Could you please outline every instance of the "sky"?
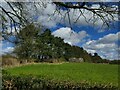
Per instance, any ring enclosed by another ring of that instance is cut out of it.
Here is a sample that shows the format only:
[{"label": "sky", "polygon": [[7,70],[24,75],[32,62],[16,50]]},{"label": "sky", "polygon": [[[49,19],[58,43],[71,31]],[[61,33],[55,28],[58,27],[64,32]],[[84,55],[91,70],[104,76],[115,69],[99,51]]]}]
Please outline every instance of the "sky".
[{"label": "sky", "polygon": [[[79,14],[79,11],[77,10],[76,9],[75,13],[73,9],[70,10],[70,18],[72,18],[71,21],[72,26],[69,25],[68,17],[66,16],[65,20],[61,19],[61,15],[57,14],[53,15],[54,12],[56,8],[56,6],[50,3],[47,3],[46,6],[46,8],[38,7],[39,8],[36,15],[33,8],[30,9],[30,10],[28,18],[31,17],[36,22],[40,23],[51,30],[53,36],[60,37],[64,39],[64,43],[65,42],[71,45],[75,45],[81,47],[82,47],[89,53],[97,53],[103,58],[112,60],[120,58],[119,57],[118,53],[120,49],[119,46],[120,37],[119,39],[118,37],[119,33],[120,35],[119,26],[118,28],[119,23],[118,22],[114,22],[115,26],[114,27],[112,23],[110,27],[110,28],[105,27],[101,28],[102,22],[100,19],[98,19],[96,24],[94,25],[92,25],[91,21],[88,25],[85,20],[84,17],[80,17],[80,18],[76,24],[74,24],[75,20]],[[14,49],[14,45],[11,43],[6,41],[2,41],[0,44],[2,47],[0,54],[3,54],[12,52]],[[88,20],[91,16],[91,12],[85,11],[85,15]],[[62,15],[65,15],[66,11],[65,10],[61,10]],[[93,7],[100,8],[98,7],[100,6],[96,5],[91,6]],[[27,8],[29,8],[31,7],[29,4]],[[117,21],[117,16],[115,16],[116,18]],[[10,8],[8,7],[6,6],[6,8]]]}]

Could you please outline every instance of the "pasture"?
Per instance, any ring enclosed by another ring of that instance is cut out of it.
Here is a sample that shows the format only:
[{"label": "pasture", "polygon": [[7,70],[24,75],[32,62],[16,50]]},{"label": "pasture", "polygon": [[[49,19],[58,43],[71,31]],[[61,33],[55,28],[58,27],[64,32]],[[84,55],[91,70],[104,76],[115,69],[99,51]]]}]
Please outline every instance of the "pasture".
[{"label": "pasture", "polygon": [[52,64],[48,63],[39,63],[37,64],[25,65],[17,67],[7,68],[4,70],[11,75],[17,76],[24,75],[29,75],[41,77],[44,77],[48,79],[52,79],[53,80],[62,82],[63,81],[69,81],[73,83],[85,82],[89,82],[91,85],[95,83],[99,84],[103,84],[108,85],[108,84],[116,86],[118,86],[118,65],[101,64],[85,63],[63,63],[59,64],[51,63]]}]

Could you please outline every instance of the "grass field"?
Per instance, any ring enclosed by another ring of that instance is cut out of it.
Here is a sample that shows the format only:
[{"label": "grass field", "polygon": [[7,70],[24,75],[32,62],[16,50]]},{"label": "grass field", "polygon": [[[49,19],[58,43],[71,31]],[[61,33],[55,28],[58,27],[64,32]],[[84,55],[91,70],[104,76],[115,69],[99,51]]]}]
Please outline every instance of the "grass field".
[{"label": "grass field", "polygon": [[41,63],[39,64],[34,64],[28,65],[17,67],[10,68],[6,68],[6,71],[12,75],[18,75],[16,76],[23,75],[27,75],[31,74],[32,75],[45,77],[51,79],[53,79],[59,81],[65,81],[63,80],[74,82],[80,82],[89,81],[92,85],[92,83],[105,84],[111,84],[117,86],[118,84],[118,67],[117,65],[101,64],[82,63],[71,63],[55,64]]}]

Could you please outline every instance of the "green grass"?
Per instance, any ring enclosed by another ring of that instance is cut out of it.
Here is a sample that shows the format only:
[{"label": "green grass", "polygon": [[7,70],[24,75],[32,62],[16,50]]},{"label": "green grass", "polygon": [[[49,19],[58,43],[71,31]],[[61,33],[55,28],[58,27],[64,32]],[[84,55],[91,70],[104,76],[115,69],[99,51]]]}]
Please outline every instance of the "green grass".
[{"label": "green grass", "polygon": [[45,77],[49,79],[53,79],[59,81],[63,81],[67,80],[72,82],[76,82],[77,83],[87,81],[91,83],[92,85],[92,83],[105,84],[111,84],[115,86],[118,86],[118,65],[101,64],[84,63],[71,63],[55,64],[49,64],[45,63],[41,64],[42,63],[38,64],[34,64],[28,65],[17,67],[10,68],[6,68],[6,71],[12,75],[18,75],[16,76],[23,75],[28,75],[30,74],[36,76],[40,76]]}]

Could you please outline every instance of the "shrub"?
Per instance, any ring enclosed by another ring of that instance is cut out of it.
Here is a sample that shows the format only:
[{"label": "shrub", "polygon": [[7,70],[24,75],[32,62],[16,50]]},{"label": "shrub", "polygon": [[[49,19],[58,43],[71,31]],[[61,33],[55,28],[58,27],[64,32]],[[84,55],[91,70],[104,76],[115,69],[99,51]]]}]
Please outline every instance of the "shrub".
[{"label": "shrub", "polygon": [[49,79],[44,77],[38,76],[40,77],[29,75],[24,75],[16,76],[12,76],[8,74],[4,74],[2,80],[3,81],[2,86],[3,86],[2,90],[118,90],[118,88],[109,84],[110,85],[106,85],[100,84],[95,83],[91,85],[90,83],[86,81],[78,83],[74,83],[69,81],[58,81],[51,79]]},{"label": "shrub", "polygon": [[2,66],[12,66],[20,64],[19,63],[19,60],[18,62],[17,58],[10,56],[3,56],[2,59]]},{"label": "shrub", "polygon": [[65,62],[67,60],[65,58],[61,57],[60,58],[48,59],[44,59],[42,62],[54,63],[58,63]]}]

